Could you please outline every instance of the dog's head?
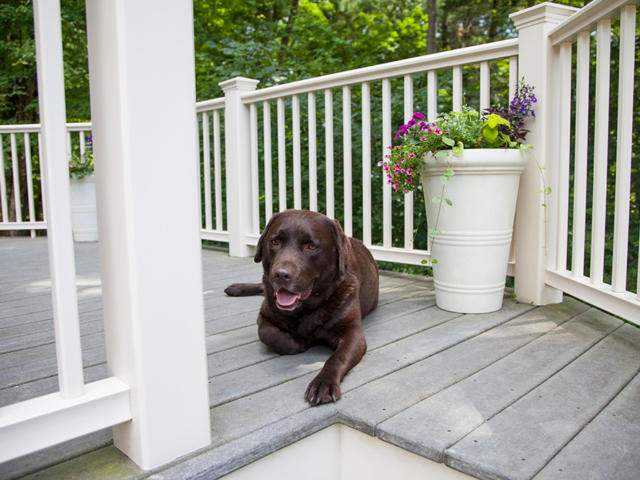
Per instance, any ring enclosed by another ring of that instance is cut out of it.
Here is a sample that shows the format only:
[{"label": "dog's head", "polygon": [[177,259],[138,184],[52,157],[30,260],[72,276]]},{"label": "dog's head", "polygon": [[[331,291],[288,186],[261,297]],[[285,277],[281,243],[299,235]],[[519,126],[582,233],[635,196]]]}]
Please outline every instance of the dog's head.
[{"label": "dog's head", "polygon": [[258,242],[254,260],[263,264],[264,273],[265,295],[272,300],[279,310],[292,312],[304,307],[315,308],[324,300],[329,297],[342,281],[346,273],[346,266],[348,251],[348,240],[338,221],[316,212],[295,210],[288,210],[272,216]]}]

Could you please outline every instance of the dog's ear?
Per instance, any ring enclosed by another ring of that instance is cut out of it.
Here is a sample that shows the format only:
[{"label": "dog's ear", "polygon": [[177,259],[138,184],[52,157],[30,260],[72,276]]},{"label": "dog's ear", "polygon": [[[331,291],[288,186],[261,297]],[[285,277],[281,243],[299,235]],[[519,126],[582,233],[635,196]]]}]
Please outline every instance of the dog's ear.
[{"label": "dog's ear", "polygon": [[338,277],[341,281],[346,273],[347,269],[348,245],[348,239],[339,222],[336,218],[333,222],[333,236],[337,251]]},{"label": "dog's ear", "polygon": [[267,236],[269,230],[273,222],[282,212],[275,212],[272,216],[268,222],[263,232],[258,241],[256,251],[254,258],[254,262],[258,263],[262,261],[262,256],[264,245],[265,240]]}]

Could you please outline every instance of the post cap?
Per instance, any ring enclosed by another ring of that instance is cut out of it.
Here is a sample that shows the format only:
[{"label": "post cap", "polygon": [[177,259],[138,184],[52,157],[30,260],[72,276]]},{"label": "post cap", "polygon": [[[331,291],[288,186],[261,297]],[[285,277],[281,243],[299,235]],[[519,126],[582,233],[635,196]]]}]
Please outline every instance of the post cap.
[{"label": "post cap", "polygon": [[548,23],[552,25],[557,25],[579,10],[578,8],[568,6],[550,2],[546,2],[514,13],[509,16],[514,23],[517,30],[543,23]]},{"label": "post cap", "polygon": [[234,90],[251,91],[255,90],[259,80],[252,79],[243,77],[234,77],[234,78],[218,83],[225,93],[230,90]]}]

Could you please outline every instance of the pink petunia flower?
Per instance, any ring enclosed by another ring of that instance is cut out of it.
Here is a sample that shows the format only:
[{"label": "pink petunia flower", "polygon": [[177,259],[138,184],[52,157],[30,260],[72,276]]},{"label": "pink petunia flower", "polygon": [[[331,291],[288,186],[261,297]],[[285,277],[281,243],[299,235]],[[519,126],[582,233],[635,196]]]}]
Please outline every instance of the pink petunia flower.
[{"label": "pink petunia flower", "polygon": [[413,182],[414,181],[410,178],[409,177],[406,181],[408,185],[411,185]]},{"label": "pink petunia flower", "polygon": [[428,139],[426,137],[422,137],[421,136],[420,141],[425,141]]},{"label": "pink petunia flower", "polygon": [[411,159],[415,158],[415,154],[413,153],[409,153],[408,157],[409,155],[409,159],[410,157]]},{"label": "pink petunia flower", "polygon": [[411,176],[413,174],[413,170],[410,168],[406,170],[407,175]]},{"label": "pink petunia flower", "polygon": [[437,135],[442,135],[443,133],[442,129],[436,128],[435,128],[433,133]]},{"label": "pink petunia flower", "polygon": [[383,166],[384,162],[383,161],[379,161],[377,165],[380,167]]}]

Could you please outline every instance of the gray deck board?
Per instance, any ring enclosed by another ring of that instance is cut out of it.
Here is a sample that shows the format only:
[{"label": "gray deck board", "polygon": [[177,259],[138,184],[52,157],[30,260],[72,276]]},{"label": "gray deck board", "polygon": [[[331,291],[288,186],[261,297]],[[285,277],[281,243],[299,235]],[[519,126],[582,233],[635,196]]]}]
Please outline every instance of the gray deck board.
[{"label": "gray deck board", "polygon": [[[479,478],[522,479],[637,479],[640,428],[640,330],[567,296],[562,304],[539,307],[521,304],[507,294],[502,310],[486,315],[462,315],[441,310],[434,306],[433,284],[423,277],[382,273],[379,307],[363,321],[369,349],[361,362],[344,378],[341,401],[311,409],[302,397],[306,387],[332,351],[320,346],[296,356],[277,356],[258,341],[256,320],[262,297],[229,298],[222,291],[231,282],[259,282],[262,268],[250,258],[235,259],[220,251],[202,250],[204,306],[213,442],[207,449],[153,472],[143,472],[111,445],[111,430],[104,430],[0,465],[0,478],[16,478],[33,471],[26,478],[52,479],[63,478],[138,479],[217,478],[338,421],[431,459],[442,462]],[[57,391],[50,285],[45,239],[1,239],[0,244],[0,406]],[[85,380],[89,382],[107,377],[97,244],[76,244],[76,264]]]},{"label": "gray deck board", "polygon": [[626,324],[606,337],[555,375],[522,398],[476,429],[446,452],[446,463],[472,473],[481,478],[529,479],[534,475],[589,422],[594,418],[637,373],[640,366],[640,329]]},{"label": "gray deck board", "polygon": [[[535,480],[544,480],[562,477],[569,480],[627,479],[640,476],[640,456],[637,449],[640,436],[640,374],[638,374],[610,404],[591,422],[535,476]],[[590,458],[589,462],[584,461],[585,457]]]},{"label": "gray deck board", "polygon": [[[509,335],[509,331],[529,321],[528,315],[524,315],[505,326],[499,347],[495,341],[478,342],[477,349],[465,344],[465,352],[451,352],[437,359],[440,363],[447,362],[456,371],[462,370],[448,386],[378,425],[377,432],[380,437],[437,461],[443,461],[445,450],[474,430],[496,414],[554,374],[558,369],[579,355],[619,325],[619,320],[606,323],[593,321],[593,315],[588,311],[566,322],[558,321],[569,317],[552,317],[549,321],[528,325],[529,337]],[[458,378],[475,367],[478,372],[465,378]],[[445,364],[431,366],[430,371],[443,368]],[[377,388],[373,383],[368,388]],[[504,355],[509,349],[513,352]]]}]

